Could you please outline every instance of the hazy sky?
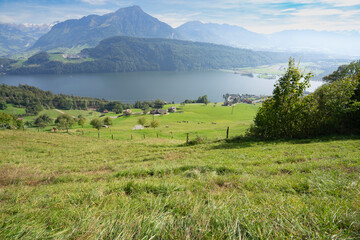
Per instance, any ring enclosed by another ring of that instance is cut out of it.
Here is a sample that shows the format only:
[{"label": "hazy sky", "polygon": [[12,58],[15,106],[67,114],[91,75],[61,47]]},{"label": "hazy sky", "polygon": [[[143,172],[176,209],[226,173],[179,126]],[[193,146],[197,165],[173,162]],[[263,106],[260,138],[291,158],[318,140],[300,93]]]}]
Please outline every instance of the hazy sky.
[{"label": "hazy sky", "polygon": [[104,0],[0,0],[0,22],[5,23],[51,23],[55,21],[61,21],[72,18],[80,18],[85,15],[94,14],[100,15],[115,11],[120,8],[134,5],[138,5],[147,13],[169,24],[174,27],[176,27],[188,21],[199,20],[203,22],[224,23],[241,26],[256,32],[269,33],[289,29],[341,30],[355,30],[360,31],[360,0],[246,0],[192,0],[188,1],[184,0]]}]

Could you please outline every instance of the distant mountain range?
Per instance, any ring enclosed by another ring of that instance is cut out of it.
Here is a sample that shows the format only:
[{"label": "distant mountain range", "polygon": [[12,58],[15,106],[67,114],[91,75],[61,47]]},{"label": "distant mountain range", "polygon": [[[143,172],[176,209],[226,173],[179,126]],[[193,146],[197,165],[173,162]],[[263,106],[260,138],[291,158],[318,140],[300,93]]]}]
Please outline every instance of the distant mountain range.
[{"label": "distant mountain range", "polygon": [[146,13],[139,6],[131,6],[133,7],[122,8],[115,12],[100,16],[96,15],[91,15],[78,19],[69,20],[55,24],[49,32],[49,26],[46,25],[42,28],[29,28],[29,26],[21,25],[0,24],[0,55],[2,56],[30,49],[35,50],[47,50],[78,47],[82,48],[89,47],[95,47],[101,40],[114,36],[126,36],[144,38],[153,38],[174,39],[199,42],[206,42],[225,45],[240,48],[244,48],[256,50],[289,52],[322,53],[330,55],[337,55],[360,56],[360,33],[355,31],[334,32],[307,30],[294,30],[284,31],[272,34],[261,34],[250,31],[242,27],[224,24],[208,23],[203,23],[199,21],[188,22],[174,29],[166,23],[162,22]]},{"label": "distant mountain range", "polygon": [[30,47],[43,35],[51,29],[51,25],[47,25],[45,24],[41,25],[21,24],[4,24],[0,23],[0,56],[26,51]]}]

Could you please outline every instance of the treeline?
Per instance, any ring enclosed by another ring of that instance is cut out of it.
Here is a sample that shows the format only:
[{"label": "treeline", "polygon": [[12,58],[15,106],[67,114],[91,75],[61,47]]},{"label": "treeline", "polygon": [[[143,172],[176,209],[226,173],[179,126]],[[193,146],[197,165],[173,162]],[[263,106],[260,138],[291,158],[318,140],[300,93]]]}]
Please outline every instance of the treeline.
[{"label": "treeline", "polygon": [[158,108],[162,108],[164,104],[163,100],[158,99],[154,101],[138,101],[133,104],[118,102],[120,101],[110,101],[102,99],[61,94],[55,94],[49,91],[44,91],[35,87],[26,85],[10,86],[3,84],[0,87],[0,109],[5,109],[7,105],[5,104],[12,104],[16,107],[24,107],[26,110],[26,115],[36,115],[44,109],[52,109],[54,108],[64,110],[76,109],[81,110],[95,109],[96,110],[102,112],[106,110],[121,113],[126,109],[135,108],[141,109]]},{"label": "treeline", "polygon": [[196,100],[192,100],[186,99],[183,103],[187,104],[192,103],[202,103],[207,104],[211,101],[209,101],[207,95],[202,96],[198,97],[198,99]]},{"label": "treeline", "polygon": [[[220,45],[164,39],[150,39],[127,37],[122,36],[120,37],[111,37],[100,42],[98,46],[82,50],[81,55],[95,60],[78,63],[64,63],[57,61],[50,61],[48,56],[43,52],[37,54],[29,58],[22,67],[9,69],[5,72],[9,74],[53,74],[86,73],[123,72],[146,71],[184,71],[193,70],[226,69],[264,65],[272,63],[282,62],[287,59],[287,55],[283,53],[263,52],[258,52],[250,50],[234,48]],[[37,64],[30,67],[26,64]]]},{"label": "treeline", "polygon": [[312,75],[302,73],[295,63],[291,58],[287,72],[276,83],[272,98],[266,99],[255,117],[254,124],[248,131],[248,135],[268,139],[291,138],[303,138],[331,134],[360,134],[360,61],[355,61],[348,65],[341,66],[334,72],[323,79],[327,82],[310,95],[303,96],[304,91],[309,85],[309,81]]},{"label": "treeline", "polygon": [[[32,86],[24,85],[14,86],[10,86],[3,84],[0,87],[0,100],[4,101],[7,103],[13,104],[16,107],[26,107],[26,115],[36,115],[44,109],[51,109],[53,108],[65,110],[75,109],[82,110],[86,110],[89,108],[93,108],[99,110],[103,109],[110,104],[114,105],[116,103],[102,99],[83,97],[61,94],[55,94],[49,91],[44,91]],[[126,107],[126,104],[118,102],[123,106],[121,107]]]}]

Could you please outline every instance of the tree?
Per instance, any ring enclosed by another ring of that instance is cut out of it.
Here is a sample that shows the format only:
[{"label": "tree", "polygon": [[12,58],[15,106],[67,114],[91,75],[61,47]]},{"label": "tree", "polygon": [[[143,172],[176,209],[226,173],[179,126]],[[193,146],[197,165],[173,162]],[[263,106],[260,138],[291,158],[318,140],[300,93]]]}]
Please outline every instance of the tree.
[{"label": "tree", "polygon": [[26,106],[25,110],[27,115],[33,115],[37,116],[36,115],[43,110],[43,108],[41,104],[37,102],[38,103],[30,103],[30,104]]},{"label": "tree", "polygon": [[198,103],[204,103],[206,105],[209,103],[207,95],[205,95],[200,97],[199,97],[197,101],[195,102]]},{"label": "tree", "polygon": [[53,120],[46,114],[43,114],[41,115],[35,119],[34,124],[35,125],[38,127],[43,128],[50,124]]},{"label": "tree", "polygon": [[92,124],[92,127],[97,129],[98,131],[102,128],[103,124],[102,120],[101,120],[97,118],[93,119],[92,119],[90,123],[91,126]]},{"label": "tree", "polygon": [[81,126],[83,127],[81,128],[83,128],[86,121],[86,119],[85,119],[81,117],[82,118],[78,118],[78,125]]},{"label": "tree", "polygon": [[7,108],[7,104],[6,104],[5,100],[1,99],[0,100],[0,110],[5,110]]},{"label": "tree", "polygon": [[150,107],[149,106],[149,105],[145,103],[142,108],[144,114],[147,114],[145,113],[149,112]]},{"label": "tree", "polygon": [[164,102],[160,99],[158,99],[154,101],[154,108],[160,109],[163,108],[164,104]]},{"label": "tree", "polygon": [[123,109],[121,105],[120,104],[116,104],[112,110],[114,112],[117,114],[119,114],[123,112]]},{"label": "tree", "polygon": [[159,127],[160,123],[158,121],[154,120],[153,119],[150,123],[150,127],[154,128],[154,131],[156,127]]},{"label": "tree", "polygon": [[109,126],[113,124],[113,122],[111,118],[109,117],[105,117],[104,122],[104,124]]},{"label": "tree", "polygon": [[74,118],[71,115],[67,114],[63,114],[59,115],[55,121],[55,122],[59,129],[66,129],[68,133],[68,129],[72,127],[75,122]]},{"label": "tree", "polygon": [[249,130],[248,134],[251,135],[267,139],[286,138],[291,138],[299,135],[303,130],[303,124],[306,122],[304,118],[304,101],[302,101],[302,97],[305,90],[309,85],[309,79],[313,76],[311,73],[303,74],[295,64],[294,59],[290,58],[287,71],[276,83],[273,92],[273,97],[266,100],[260,108],[254,120],[254,125]]},{"label": "tree", "polygon": [[147,121],[145,117],[140,117],[138,120],[138,124],[143,125],[141,126],[146,126],[144,125],[148,122]]}]

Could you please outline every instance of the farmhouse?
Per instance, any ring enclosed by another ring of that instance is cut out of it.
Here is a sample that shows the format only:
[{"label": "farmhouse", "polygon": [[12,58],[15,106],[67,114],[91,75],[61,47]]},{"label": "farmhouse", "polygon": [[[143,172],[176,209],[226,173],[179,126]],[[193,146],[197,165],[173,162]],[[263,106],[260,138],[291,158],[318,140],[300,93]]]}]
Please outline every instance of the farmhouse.
[{"label": "farmhouse", "polygon": [[240,94],[228,94],[224,95],[225,100],[224,105],[225,106],[231,106],[233,104],[239,103],[241,98]]},{"label": "farmhouse", "polygon": [[169,109],[168,107],[168,112],[173,112],[171,113],[176,112],[176,107],[170,107]]}]

